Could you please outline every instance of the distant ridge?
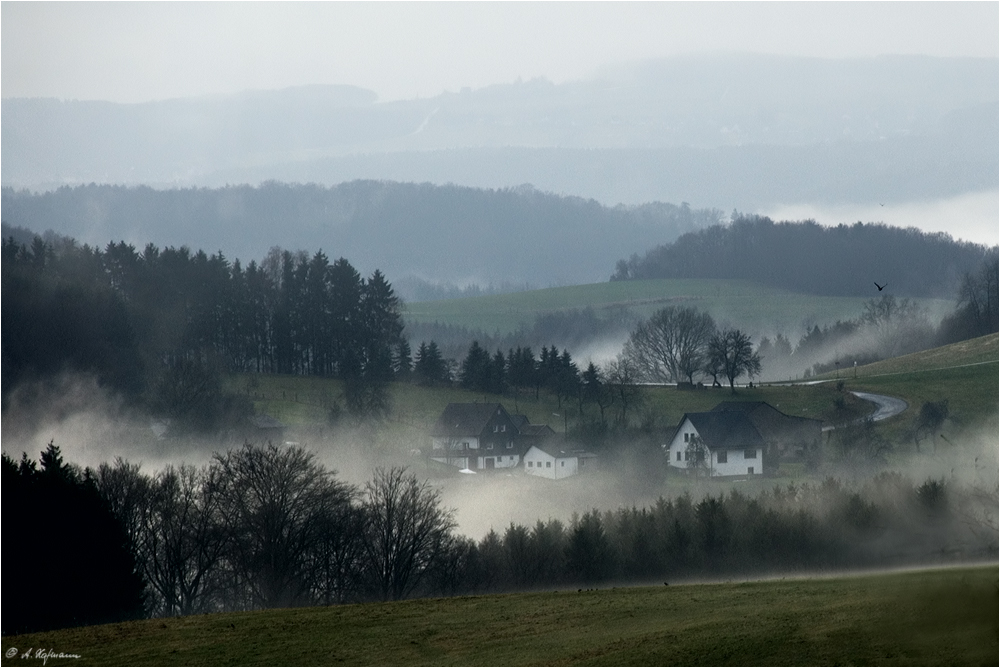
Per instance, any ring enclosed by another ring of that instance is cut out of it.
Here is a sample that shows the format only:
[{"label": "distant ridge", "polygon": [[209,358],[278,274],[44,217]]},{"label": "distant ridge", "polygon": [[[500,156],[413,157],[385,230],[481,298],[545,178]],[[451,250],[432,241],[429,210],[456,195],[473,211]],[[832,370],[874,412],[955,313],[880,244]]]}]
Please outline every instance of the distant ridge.
[{"label": "distant ridge", "polygon": [[616,258],[675,238],[684,232],[721,222],[722,211],[663,203],[610,207],[591,200],[542,192],[528,185],[498,190],[382,181],[353,181],[330,187],[269,182],[258,187],[234,186],[216,189],[167,189],[98,185],[66,187],[41,194],[2,188],[3,223],[42,233],[48,230],[96,246],[119,240],[141,245],[182,246],[222,252],[230,259],[261,261],[272,247],[313,252],[320,248],[332,258],[346,257],[364,274],[380,268],[393,281],[411,275],[429,281],[487,285],[513,282],[541,286],[581,284],[605,280]]},{"label": "distant ridge", "polygon": [[684,234],[676,240],[618,262],[613,280],[672,278],[742,279],[791,290],[821,295],[876,296],[875,277],[889,287],[877,293],[917,297],[953,297],[963,275],[977,269],[988,254],[997,255],[997,248],[955,240],[945,233],[926,233],[914,228],[901,228],[871,223],[824,227],[813,221],[777,222],[763,216],[739,216],[729,225],[717,225]]},{"label": "distant ridge", "polygon": [[2,102],[3,186],[45,188],[88,183],[155,184],[159,187],[218,186],[276,180],[332,184],[361,178],[501,188],[529,182],[544,190],[595,198],[606,204],[667,201],[752,210],[786,202],[892,202],[950,196],[997,187],[998,58],[940,58],[917,56],[834,59],[731,53],[668,58],[609,69],[593,79],[556,84],[541,78],[411,100],[379,102],[373,92],[349,86],[310,86],[134,104],[68,100],[4,98]]}]

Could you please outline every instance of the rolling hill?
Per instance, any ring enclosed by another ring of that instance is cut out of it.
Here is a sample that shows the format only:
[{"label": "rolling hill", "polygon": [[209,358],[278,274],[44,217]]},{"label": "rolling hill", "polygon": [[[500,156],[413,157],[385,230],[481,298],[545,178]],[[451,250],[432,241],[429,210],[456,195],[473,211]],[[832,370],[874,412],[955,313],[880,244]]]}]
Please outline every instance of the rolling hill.
[{"label": "rolling hill", "polygon": [[[437,323],[481,330],[490,334],[495,332],[508,333],[531,325],[539,315],[575,309],[592,309],[600,318],[647,317],[657,310],[669,305],[693,306],[709,313],[718,324],[736,326],[757,336],[772,336],[779,332],[791,337],[809,327],[858,317],[868,297],[820,296],[771,287],[744,280],[714,279],[651,279],[600,283],[542,289],[509,294],[406,304],[404,314],[408,323],[421,324]],[[917,299],[934,316],[939,317],[955,306],[951,299]]]}]

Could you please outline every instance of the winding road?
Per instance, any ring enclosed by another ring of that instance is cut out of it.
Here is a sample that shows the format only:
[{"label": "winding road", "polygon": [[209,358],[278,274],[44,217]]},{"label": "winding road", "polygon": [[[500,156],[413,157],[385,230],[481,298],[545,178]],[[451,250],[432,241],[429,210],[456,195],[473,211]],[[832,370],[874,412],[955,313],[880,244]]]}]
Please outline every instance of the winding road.
[{"label": "winding road", "polygon": [[902,413],[908,408],[908,404],[905,400],[895,397],[871,393],[851,391],[852,394],[860,399],[874,403],[877,407],[873,412],[866,416],[846,423],[835,425],[831,425],[821,428],[824,432],[863,422],[866,420],[881,421]]},{"label": "winding road", "polygon": [[870,393],[853,391],[850,393],[861,399],[875,403],[877,407],[875,411],[866,418],[875,421],[879,421],[887,419],[903,412],[908,408],[908,403],[904,400],[899,398]]}]

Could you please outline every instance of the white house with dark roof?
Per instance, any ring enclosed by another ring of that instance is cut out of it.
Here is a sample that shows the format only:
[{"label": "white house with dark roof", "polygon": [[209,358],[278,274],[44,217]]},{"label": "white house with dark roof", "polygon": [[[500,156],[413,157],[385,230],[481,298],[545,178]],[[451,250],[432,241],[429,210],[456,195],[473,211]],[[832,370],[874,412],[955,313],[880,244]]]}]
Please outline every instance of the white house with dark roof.
[{"label": "white house with dark roof", "polygon": [[767,466],[769,471],[777,470],[779,456],[799,456],[811,448],[818,447],[821,436],[822,421],[814,419],[787,415],[765,402],[747,402],[725,401],[708,412],[685,414],[674,432],[663,446],[671,466],[688,470],[696,468],[713,476],[743,476],[764,474]]},{"label": "white house with dark roof", "polygon": [[690,413],[684,415],[670,440],[664,447],[670,466],[690,471],[697,469],[711,476],[751,476],[763,474],[763,458],[765,443],[759,432],[743,411],[720,411],[716,412]]}]

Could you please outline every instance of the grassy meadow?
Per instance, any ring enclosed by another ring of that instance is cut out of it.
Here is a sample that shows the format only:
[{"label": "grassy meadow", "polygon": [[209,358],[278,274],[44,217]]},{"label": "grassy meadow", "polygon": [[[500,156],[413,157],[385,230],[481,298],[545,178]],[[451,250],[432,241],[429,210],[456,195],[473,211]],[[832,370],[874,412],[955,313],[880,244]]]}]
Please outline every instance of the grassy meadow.
[{"label": "grassy meadow", "polygon": [[[823,324],[855,318],[862,312],[866,297],[832,297],[803,294],[742,280],[710,279],[658,279],[635,281],[621,281],[541,289],[516,293],[405,304],[404,317],[408,322],[456,325],[491,333],[507,334],[525,326],[530,327],[538,315],[566,310],[590,308],[601,318],[617,317],[622,308],[643,318],[668,305],[693,306],[708,313],[721,325],[737,326],[747,331],[759,331],[769,335],[780,332],[790,335],[803,330],[805,324]],[[917,299],[931,314],[939,314],[953,308],[953,300]]]},{"label": "grassy meadow", "polygon": [[20,654],[40,648],[80,658],[48,660],[47,665],[461,665],[996,665],[998,657],[998,569],[993,566],[826,577],[793,578],[735,583],[684,584],[478,596],[167,618],[3,637],[4,666],[44,665],[41,659],[23,659]]},{"label": "grassy meadow", "polygon": [[[948,401],[950,423],[946,425],[946,432],[956,433],[966,428],[985,427],[996,431],[1000,393],[998,369],[1000,354],[996,333],[986,336],[858,367],[856,375],[853,370],[839,372],[847,390],[877,393],[900,397],[907,401],[908,407],[905,412],[887,421],[884,426],[890,437],[895,436],[917,417],[924,402]],[[816,377],[836,381],[836,373]]]}]

